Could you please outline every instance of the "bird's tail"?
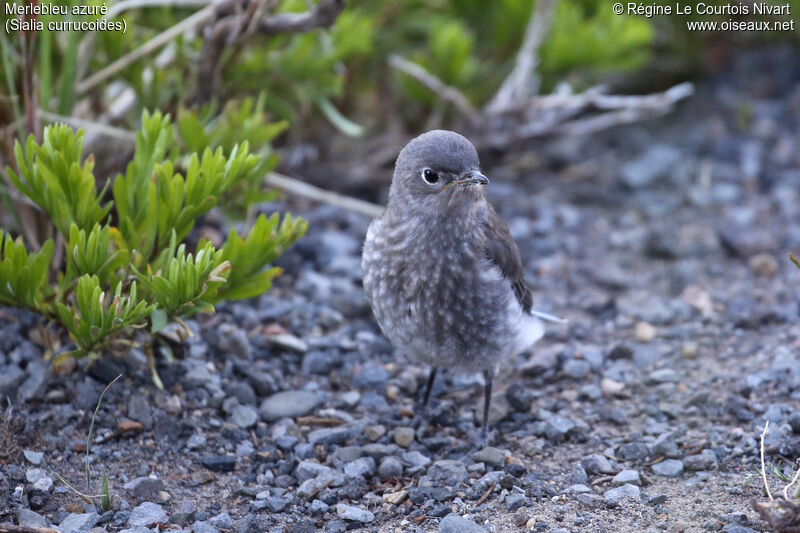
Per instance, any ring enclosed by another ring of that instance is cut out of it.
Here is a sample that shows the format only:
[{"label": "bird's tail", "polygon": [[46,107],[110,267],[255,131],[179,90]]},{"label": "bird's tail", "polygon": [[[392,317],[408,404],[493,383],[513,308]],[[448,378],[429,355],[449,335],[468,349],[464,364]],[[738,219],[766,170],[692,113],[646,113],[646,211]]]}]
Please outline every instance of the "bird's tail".
[{"label": "bird's tail", "polygon": [[554,315],[532,309],[530,312],[531,315],[545,321],[561,324],[567,324],[568,320],[558,317]]}]

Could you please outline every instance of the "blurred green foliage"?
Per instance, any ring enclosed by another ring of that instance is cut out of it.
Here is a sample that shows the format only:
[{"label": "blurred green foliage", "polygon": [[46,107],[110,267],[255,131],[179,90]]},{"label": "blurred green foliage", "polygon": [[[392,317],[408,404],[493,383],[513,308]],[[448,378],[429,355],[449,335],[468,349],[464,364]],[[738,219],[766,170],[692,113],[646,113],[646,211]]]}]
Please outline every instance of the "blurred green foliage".
[{"label": "blurred green foliage", "polygon": [[[69,333],[76,347],[70,353],[73,357],[98,356],[110,342],[131,337],[136,329],[146,328],[156,334],[172,320],[199,312],[213,312],[214,305],[224,299],[241,299],[259,295],[270,288],[272,279],[280,273],[279,268],[265,268],[306,231],[307,223],[300,218],[261,215],[245,240],[233,230],[219,251],[208,241],[201,241],[193,254],[180,242],[189,234],[197,218],[215,206],[225,193],[240,184],[254,181],[252,173],[260,167],[259,158],[249,152],[247,142],[222,149],[227,139],[223,129],[203,129],[189,143],[203,151],[186,156],[185,174],[176,170],[177,139],[168,115],[143,113],[141,130],[137,133],[135,154],[124,175],[118,175],[113,184],[113,202],[104,202],[105,190],[96,190],[92,156],[83,159],[83,133],[62,125],[46,127],[41,145],[30,135],[25,146],[18,142],[15,147],[17,173],[10,167],[5,168],[16,188],[51,217],[64,244],[65,268],[59,270],[53,265],[54,239],[48,239],[38,251],[28,251],[21,240],[0,233],[0,304],[29,308],[59,322]],[[216,143],[220,145],[213,152],[210,145]]]}]

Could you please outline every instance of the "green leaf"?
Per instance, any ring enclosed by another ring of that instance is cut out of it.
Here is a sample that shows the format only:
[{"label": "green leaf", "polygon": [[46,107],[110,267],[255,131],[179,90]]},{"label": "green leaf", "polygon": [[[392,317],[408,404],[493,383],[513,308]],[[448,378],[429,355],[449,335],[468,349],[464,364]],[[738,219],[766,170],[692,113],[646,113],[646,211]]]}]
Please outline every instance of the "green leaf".
[{"label": "green leaf", "polygon": [[151,315],[151,325],[152,323],[151,332],[154,334],[159,332],[167,326],[168,322],[168,318],[166,313],[161,309],[157,308],[153,308]]}]

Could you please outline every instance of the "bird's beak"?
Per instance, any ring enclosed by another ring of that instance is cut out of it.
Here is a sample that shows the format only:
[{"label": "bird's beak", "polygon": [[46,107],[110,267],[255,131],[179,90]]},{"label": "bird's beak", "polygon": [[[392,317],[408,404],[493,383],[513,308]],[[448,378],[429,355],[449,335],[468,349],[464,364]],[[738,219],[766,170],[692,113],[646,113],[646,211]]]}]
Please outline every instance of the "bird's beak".
[{"label": "bird's beak", "polygon": [[485,185],[489,184],[489,180],[486,176],[481,173],[477,171],[470,171],[462,177],[447,184],[441,189],[444,190],[452,186],[458,185],[462,186],[473,185]]}]

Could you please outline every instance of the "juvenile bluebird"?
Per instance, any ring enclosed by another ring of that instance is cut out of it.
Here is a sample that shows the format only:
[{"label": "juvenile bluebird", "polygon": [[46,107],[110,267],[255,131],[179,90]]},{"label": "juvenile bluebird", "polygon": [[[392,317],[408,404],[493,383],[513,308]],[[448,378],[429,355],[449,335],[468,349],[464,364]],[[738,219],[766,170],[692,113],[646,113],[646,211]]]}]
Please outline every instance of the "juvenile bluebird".
[{"label": "juvenile bluebird", "polygon": [[439,367],[469,372],[482,371],[485,378],[485,395],[481,440],[488,441],[487,427],[494,372],[497,363],[532,346],[545,333],[541,319],[556,318],[532,310],[533,297],[524,277],[519,251],[506,225],[485,198],[483,186],[490,182],[481,172],[477,152],[468,139],[452,131],[433,130],[415,138],[403,148],[397,159],[385,212],[370,224],[363,249],[362,268],[364,289],[378,323],[389,340],[413,361],[430,365],[431,369],[422,402],[423,414]]}]

